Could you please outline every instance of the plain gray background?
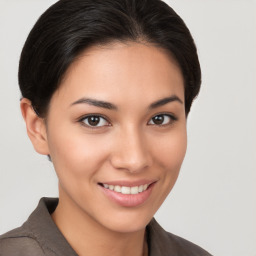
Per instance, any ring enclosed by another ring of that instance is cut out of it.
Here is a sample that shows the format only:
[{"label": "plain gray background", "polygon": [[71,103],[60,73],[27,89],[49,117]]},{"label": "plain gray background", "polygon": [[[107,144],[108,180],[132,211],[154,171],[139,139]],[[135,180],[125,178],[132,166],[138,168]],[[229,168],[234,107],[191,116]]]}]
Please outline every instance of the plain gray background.
[{"label": "plain gray background", "polygon": [[[188,151],[177,184],[155,217],[165,229],[200,245],[216,256],[256,256],[256,114],[256,33],[256,0],[169,0],[168,2],[181,16],[189,27],[197,45],[202,68],[203,77],[202,90],[192,109],[188,119]],[[0,135],[0,233],[21,225],[36,206],[40,196],[57,196],[57,180],[52,166],[45,156],[41,156],[36,153],[27,137],[25,127],[19,109],[20,94],[18,89],[17,76],[18,63],[21,50],[28,33],[39,16],[55,0],[0,0],[0,30],[1,34],[0,47],[0,114],[1,118]]]}]

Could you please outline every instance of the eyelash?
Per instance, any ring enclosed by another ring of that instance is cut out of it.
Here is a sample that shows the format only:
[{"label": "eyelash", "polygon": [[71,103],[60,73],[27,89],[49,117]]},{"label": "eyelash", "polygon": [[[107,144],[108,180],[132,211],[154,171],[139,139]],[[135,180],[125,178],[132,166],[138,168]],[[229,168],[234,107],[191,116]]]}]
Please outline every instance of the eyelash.
[{"label": "eyelash", "polygon": [[[101,115],[97,114],[89,114],[91,115],[87,115],[78,120],[78,123],[79,121],[82,125],[88,127],[86,128],[94,129],[98,129],[103,127],[110,126],[110,123],[107,118]],[[100,123],[103,119],[105,123],[106,121],[107,123],[107,125],[97,126],[95,126],[88,124],[85,123],[85,120],[87,120],[91,117],[94,117],[95,119],[95,117],[100,119]]]},{"label": "eyelash", "polygon": [[149,124],[151,125],[155,125],[159,127],[163,127],[168,126],[172,124],[173,124],[173,122],[177,121],[177,118],[173,115],[165,113],[162,113],[158,114],[154,116],[150,119],[150,123],[153,119],[154,118],[158,117],[162,117],[166,118],[165,117],[169,118],[169,119],[168,123],[160,124]]},{"label": "eyelash", "polygon": [[[97,129],[108,126],[112,126],[111,125],[107,118],[99,114],[89,114],[91,115],[87,115],[79,119],[78,122],[80,122],[80,123],[88,128],[93,129]],[[178,120],[175,116],[170,114],[164,113],[159,113],[161,114],[154,115],[150,120],[148,123],[150,125],[154,125],[159,127],[163,127],[171,125],[174,122]],[[88,124],[85,123],[85,120],[87,120],[91,117],[94,118],[98,118],[101,120],[99,121],[100,123],[103,119],[105,123],[106,121],[107,123],[107,125],[95,126]],[[152,118],[156,118],[157,117],[165,117],[169,118],[169,119],[168,123],[160,124],[150,124],[150,122],[154,119]]]}]

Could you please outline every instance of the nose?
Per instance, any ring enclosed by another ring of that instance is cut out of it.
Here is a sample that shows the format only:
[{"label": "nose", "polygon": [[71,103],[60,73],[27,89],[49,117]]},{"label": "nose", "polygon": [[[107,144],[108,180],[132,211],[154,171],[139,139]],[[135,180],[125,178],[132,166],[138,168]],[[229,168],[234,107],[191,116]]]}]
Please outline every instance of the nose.
[{"label": "nose", "polygon": [[111,163],[115,169],[121,169],[126,170],[132,173],[136,173],[140,172],[144,170],[152,165],[152,157],[150,153],[150,149],[147,145],[145,137],[139,132],[134,129],[126,132],[119,133],[121,134],[115,138],[115,143],[114,150],[111,157]]}]

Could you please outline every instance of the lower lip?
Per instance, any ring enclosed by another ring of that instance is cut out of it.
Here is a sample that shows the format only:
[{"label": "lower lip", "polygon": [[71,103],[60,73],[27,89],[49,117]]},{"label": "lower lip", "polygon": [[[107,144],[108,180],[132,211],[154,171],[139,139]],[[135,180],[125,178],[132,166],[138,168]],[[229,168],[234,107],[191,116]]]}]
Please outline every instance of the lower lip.
[{"label": "lower lip", "polygon": [[144,191],[140,193],[136,194],[124,194],[113,191],[109,189],[103,188],[105,187],[100,186],[104,193],[108,198],[121,206],[128,207],[134,207],[139,206],[145,203],[150,196],[151,193],[154,185],[156,183],[153,183]]}]

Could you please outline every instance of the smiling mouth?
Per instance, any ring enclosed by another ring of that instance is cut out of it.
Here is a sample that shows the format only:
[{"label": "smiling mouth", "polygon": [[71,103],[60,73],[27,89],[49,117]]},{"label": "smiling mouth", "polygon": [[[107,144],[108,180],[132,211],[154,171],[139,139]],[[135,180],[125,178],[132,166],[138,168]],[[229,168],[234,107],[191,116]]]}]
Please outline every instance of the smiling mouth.
[{"label": "smiling mouth", "polygon": [[144,204],[149,198],[152,192],[154,186],[157,182],[157,180],[153,181],[142,181],[133,182],[123,181],[119,182],[117,181],[106,183],[98,183],[98,184],[102,189],[103,194],[104,194],[113,202],[123,207],[137,207]]},{"label": "smiling mouth", "polygon": [[100,183],[100,185],[104,187],[106,189],[119,193],[127,195],[132,194],[130,195],[135,195],[143,192],[147,190],[152,183],[150,184],[146,184],[138,186],[129,187],[127,186],[113,185]]}]

